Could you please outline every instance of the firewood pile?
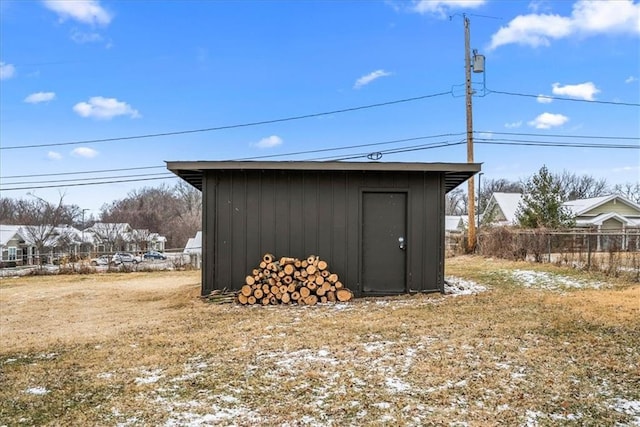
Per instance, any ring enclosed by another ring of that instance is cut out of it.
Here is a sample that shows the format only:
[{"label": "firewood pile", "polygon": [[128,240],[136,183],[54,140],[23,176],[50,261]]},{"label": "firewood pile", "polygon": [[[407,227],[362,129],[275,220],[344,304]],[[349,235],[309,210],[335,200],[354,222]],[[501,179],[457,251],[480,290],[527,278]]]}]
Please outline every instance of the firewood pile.
[{"label": "firewood pile", "polygon": [[336,302],[345,302],[353,299],[353,293],[340,282],[337,274],[330,272],[327,262],[314,255],[302,260],[285,256],[277,260],[274,255],[267,253],[263,257],[257,268],[253,269],[250,275],[246,276],[245,283],[237,294],[238,303],[245,305],[251,305],[260,304],[264,305],[287,304],[312,305],[319,303]]}]

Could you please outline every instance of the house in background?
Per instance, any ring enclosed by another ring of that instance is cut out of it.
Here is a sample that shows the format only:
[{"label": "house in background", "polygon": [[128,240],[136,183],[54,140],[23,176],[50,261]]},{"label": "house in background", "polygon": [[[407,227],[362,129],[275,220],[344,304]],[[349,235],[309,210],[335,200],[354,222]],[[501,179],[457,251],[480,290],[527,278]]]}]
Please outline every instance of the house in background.
[{"label": "house in background", "polygon": [[198,231],[194,238],[189,238],[185,247],[183,253],[188,254],[202,254],[202,231]]},{"label": "house in background", "polygon": [[[602,234],[597,236],[597,250],[606,250],[613,239],[603,234],[618,234],[622,236],[621,245],[622,249],[628,249],[630,242],[635,248],[638,244],[637,236],[640,231],[640,205],[620,195],[610,195],[593,198],[579,199],[565,202],[561,205],[575,218],[575,228],[581,230]],[[497,226],[513,226],[518,224],[516,216],[520,204],[522,200],[522,193],[493,193],[482,217],[483,224]],[[635,236],[635,243],[631,242],[630,236]]]},{"label": "house in background", "polygon": [[522,193],[509,193],[495,192],[492,195],[483,213],[481,222],[486,225],[503,226],[510,226],[517,225],[517,221],[516,214],[522,198]]},{"label": "house in background", "polygon": [[138,252],[152,250],[161,252],[165,251],[166,237],[162,236],[155,232],[151,232],[146,229],[134,229],[127,223],[96,223],[91,227],[87,228],[84,232],[84,238],[89,242],[93,252],[104,253],[119,251]]},{"label": "house in background", "polygon": [[27,244],[19,225],[0,225],[0,252],[1,256],[0,261],[0,265],[5,266],[10,266],[25,265],[29,263],[29,255],[32,251],[32,248]]}]

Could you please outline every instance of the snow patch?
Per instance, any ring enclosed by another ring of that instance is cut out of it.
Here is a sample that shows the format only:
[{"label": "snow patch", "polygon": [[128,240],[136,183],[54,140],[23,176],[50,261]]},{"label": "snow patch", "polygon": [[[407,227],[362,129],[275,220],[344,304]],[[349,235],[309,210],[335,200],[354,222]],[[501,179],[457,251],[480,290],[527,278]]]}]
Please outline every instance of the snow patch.
[{"label": "snow patch", "polygon": [[407,391],[411,388],[411,386],[398,378],[391,377],[387,377],[385,383],[386,381],[386,386],[393,392],[397,392],[399,393]]},{"label": "snow patch", "polygon": [[487,291],[487,287],[479,284],[473,281],[468,280],[453,276],[449,276],[445,278],[444,291],[446,295],[458,296],[463,295],[474,295],[483,292]]},{"label": "snow patch", "polygon": [[528,288],[534,288],[550,290],[579,289],[599,289],[606,286],[604,282],[586,280],[542,271],[524,270],[517,269],[507,272],[521,285]]},{"label": "snow patch", "polygon": [[48,393],[50,391],[43,387],[32,387],[25,390],[25,393],[29,394],[38,395],[44,395]]},{"label": "snow patch", "polygon": [[134,382],[138,385],[142,385],[155,383],[160,380],[163,376],[159,374],[163,371],[159,369],[151,371],[142,371],[142,373],[146,376],[142,377],[134,378]]},{"label": "snow patch", "polygon": [[609,407],[617,412],[632,416],[632,424],[630,425],[640,426],[640,400],[629,400],[621,398],[614,398],[609,405]]}]

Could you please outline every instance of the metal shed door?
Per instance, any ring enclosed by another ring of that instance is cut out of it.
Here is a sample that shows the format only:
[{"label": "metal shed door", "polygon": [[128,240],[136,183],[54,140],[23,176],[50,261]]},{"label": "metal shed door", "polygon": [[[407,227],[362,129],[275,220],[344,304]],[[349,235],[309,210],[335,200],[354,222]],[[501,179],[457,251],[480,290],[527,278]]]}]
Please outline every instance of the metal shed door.
[{"label": "metal shed door", "polygon": [[362,290],[364,294],[383,294],[404,293],[406,289],[406,206],[407,195],[403,192],[363,192],[362,207]]}]

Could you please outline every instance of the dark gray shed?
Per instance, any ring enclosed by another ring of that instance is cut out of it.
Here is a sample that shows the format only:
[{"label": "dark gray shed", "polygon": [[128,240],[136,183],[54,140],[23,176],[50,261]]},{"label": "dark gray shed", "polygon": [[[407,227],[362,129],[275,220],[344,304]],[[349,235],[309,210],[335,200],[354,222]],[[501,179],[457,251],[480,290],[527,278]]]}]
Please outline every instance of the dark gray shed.
[{"label": "dark gray shed", "polygon": [[480,164],[450,163],[312,162],[238,162],[195,161],[191,162],[167,162],[167,168],[203,192],[202,295],[208,294],[215,289],[238,289],[243,285],[245,276],[259,263],[264,253],[301,258],[316,254],[328,262],[331,271],[339,274],[342,282],[358,296],[444,291],[444,242],[445,194],[481,170]]}]

